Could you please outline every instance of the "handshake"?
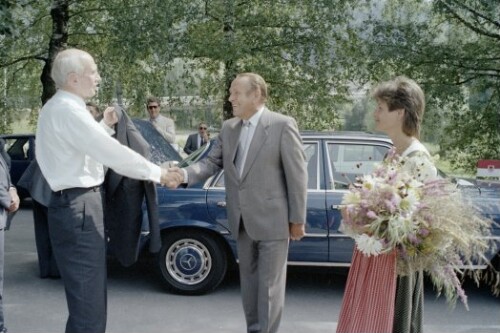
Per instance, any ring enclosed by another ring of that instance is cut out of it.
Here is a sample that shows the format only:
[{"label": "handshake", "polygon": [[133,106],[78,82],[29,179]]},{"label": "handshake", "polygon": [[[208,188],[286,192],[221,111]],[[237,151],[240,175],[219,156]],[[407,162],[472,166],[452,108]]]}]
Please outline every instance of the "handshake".
[{"label": "handshake", "polygon": [[161,167],[161,179],[160,181],[161,185],[171,188],[176,188],[181,184],[184,182],[184,173],[181,169],[176,166],[171,166],[170,162],[165,162]]}]

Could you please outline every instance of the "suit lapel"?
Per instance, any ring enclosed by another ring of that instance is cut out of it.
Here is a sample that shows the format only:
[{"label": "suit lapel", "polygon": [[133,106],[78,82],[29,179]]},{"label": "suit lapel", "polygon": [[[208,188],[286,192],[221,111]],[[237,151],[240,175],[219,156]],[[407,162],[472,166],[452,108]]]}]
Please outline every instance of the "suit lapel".
[{"label": "suit lapel", "polygon": [[260,118],[256,128],[250,144],[241,177],[242,181],[243,180],[254,162],[259,152],[263,146],[266,141],[268,136],[269,118],[269,109],[265,108]]},{"label": "suit lapel", "polygon": [[231,166],[233,170],[237,175],[238,173],[236,167],[234,163],[236,156],[239,140],[239,138],[242,126],[242,120],[238,118],[237,120],[235,117],[235,121],[228,126],[229,132],[228,141],[230,142],[226,143],[229,147],[228,151],[229,151],[230,160],[232,161]]},{"label": "suit lapel", "polygon": [[3,157],[4,156],[0,156],[0,164],[2,168],[4,168],[6,176],[8,180],[9,186],[11,185],[10,175],[9,171],[9,167],[8,167],[7,163]]}]

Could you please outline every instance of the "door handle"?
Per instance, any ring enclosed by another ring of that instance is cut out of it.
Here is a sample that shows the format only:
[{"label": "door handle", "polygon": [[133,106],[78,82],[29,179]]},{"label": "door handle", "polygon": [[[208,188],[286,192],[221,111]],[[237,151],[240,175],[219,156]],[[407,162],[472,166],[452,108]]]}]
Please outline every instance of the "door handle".
[{"label": "door handle", "polygon": [[332,210],[337,210],[341,208],[341,205],[336,205],[332,204],[331,207]]},{"label": "door handle", "polygon": [[225,208],[226,206],[226,202],[224,201],[220,201],[215,204],[219,207]]}]

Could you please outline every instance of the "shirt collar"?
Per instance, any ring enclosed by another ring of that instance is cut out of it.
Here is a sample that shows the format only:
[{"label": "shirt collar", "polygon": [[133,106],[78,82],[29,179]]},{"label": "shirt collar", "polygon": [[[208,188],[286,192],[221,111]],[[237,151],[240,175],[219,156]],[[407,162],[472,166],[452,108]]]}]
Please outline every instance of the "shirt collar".
[{"label": "shirt collar", "polygon": [[248,123],[249,121],[254,128],[257,126],[257,125],[264,110],[264,106],[262,106],[253,116],[248,119]]},{"label": "shirt collar", "polygon": [[66,90],[60,89],[58,89],[57,93],[77,103],[84,108],[86,108],[85,101],[79,96]]}]

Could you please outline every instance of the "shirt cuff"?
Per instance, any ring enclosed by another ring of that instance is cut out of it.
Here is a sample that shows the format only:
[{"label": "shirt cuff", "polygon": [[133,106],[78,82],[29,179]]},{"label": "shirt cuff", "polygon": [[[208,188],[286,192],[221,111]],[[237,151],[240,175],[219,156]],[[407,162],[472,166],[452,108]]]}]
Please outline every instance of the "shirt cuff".
[{"label": "shirt cuff", "polygon": [[181,168],[182,171],[184,175],[183,183],[188,184],[189,180],[187,171],[183,168]]},{"label": "shirt cuff", "polygon": [[160,182],[161,184],[161,167],[157,165],[153,164],[152,163],[153,167],[151,171],[150,177],[150,181],[151,180],[159,184]]},{"label": "shirt cuff", "polygon": [[113,136],[115,134],[115,130],[107,125],[104,120],[103,118],[99,123],[100,123],[101,127],[104,128],[107,133],[111,136]]}]

